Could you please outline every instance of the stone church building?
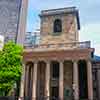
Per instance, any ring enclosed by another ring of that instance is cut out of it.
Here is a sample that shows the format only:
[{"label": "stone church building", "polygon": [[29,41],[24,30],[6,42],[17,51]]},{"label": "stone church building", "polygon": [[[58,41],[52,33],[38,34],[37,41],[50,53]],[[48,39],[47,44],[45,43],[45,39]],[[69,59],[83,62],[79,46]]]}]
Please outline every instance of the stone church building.
[{"label": "stone church building", "polygon": [[41,11],[40,17],[41,21],[40,30],[41,40],[39,45],[37,45],[30,47],[25,47],[23,55],[23,73],[21,81],[20,97],[24,97],[31,98],[28,100],[72,100],[74,97],[74,100],[78,100],[83,99],[93,100],[93,93],[92,72],[92,66],[91,62],[92,58],[91,55],[94,51],[94,49],[90,47],[90,42],[88,41],[83,42],[79,42],[79,32],[80,28],[79,15],[78,10],[74,7],[69,7],[67,8],[53,9]]}]

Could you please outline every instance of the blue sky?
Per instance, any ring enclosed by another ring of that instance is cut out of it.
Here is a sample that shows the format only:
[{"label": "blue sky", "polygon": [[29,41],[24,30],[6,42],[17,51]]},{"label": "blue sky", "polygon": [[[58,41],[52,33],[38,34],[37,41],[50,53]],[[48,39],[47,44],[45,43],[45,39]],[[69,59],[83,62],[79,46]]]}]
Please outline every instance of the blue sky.
[{"label": "blue sky", "polygon": [[91,40],[92,46],[93,47],[95,48],[95,54],[99,55],[100,57],[100,0],[29,0],[28,12],[27,23],[27,31],[33,32],[38,29],[39,29],[40,20],[38,14],[39,16],[40,11],[46,9],[61,8],[66,7],[75,6],[79,9],[80,19],[81,29],[79,33],[79,37],[80,41]]}]

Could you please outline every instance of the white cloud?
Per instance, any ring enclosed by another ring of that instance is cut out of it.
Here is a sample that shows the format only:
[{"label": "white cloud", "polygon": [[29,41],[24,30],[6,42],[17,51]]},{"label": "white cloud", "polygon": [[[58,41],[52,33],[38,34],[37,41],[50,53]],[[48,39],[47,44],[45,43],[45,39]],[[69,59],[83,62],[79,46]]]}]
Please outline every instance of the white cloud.
[{"label": "white cloud", "polygon": [[[85,40],[88,41],[86,40],[91,40],[92,44],[92,48],[93,46],[96,50],[96,54],[100,55],[100,19],[99,21],[100,16],[99,12],[100,6],[100,0],[29,0],[29,15],[32,16],[31,13],[35,13],[33,12],[34,10],[36,14],[39,14],[40,11],[44,9],[51,9],[64,7],[73,6],[79,7],[78,8],[80,12],[80,18],[82,25],[81,29],[80,34],[79,33],[80,39],[81,41]],[[38,19],[39,19],[39,18],[33,15],[33,17],[29,17],[28,22],[28,30],[33,30],[31,29],[35,30],[38,26],[39,28],[39,21],[35,21]],[[32,27],[33,24],[33,29]],[[35,20],[32,20],[33,19]]]},{"label": "white cloud", "polygon": [[80,41],[85,41],[90,40],[93,48],[95,48],[95,53],[99,55],[100,55],[100,23],[96,23],[92,24],[87,24],[83,26],[82,27],[80,31],[79,37],[80,35]]},{"label": "white cloud", "polygon": [[98,45],[95,45],[96,51],[95,49],[95,54],[99,56],[100,56],[100,44],[96,44]]},{"label": "white cloud", "polygon": [[74,1],[72,0],[30,0],[30,1],[29,5],[36,9],[42,10],[45,9],[52,9],[50,8],[54,9],[53,8],[66,7],[72,3]]}]

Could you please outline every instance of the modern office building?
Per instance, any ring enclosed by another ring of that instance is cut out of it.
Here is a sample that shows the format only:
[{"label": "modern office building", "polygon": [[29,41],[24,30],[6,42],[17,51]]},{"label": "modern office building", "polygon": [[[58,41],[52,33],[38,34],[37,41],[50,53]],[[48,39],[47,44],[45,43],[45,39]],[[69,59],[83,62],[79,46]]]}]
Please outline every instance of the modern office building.
[{"label": "modern office building", "polygon": [[40,44],[38,45],[27,48],[24,49],[23,58],[23,73],[21,82],[20,97],[28,97],[32,100],[74,100],[82,100],[80,99],[89,100],[93,100],[93,91],[92,70],[92,58],[91,54],[93,54],[94,50],[90,45],[90,42],[88,41],[83,42],[79,42],[79,33],[80,27],[79,16],[78,11],[76,7],[67,7],[69,8],[64,8],[45,10],[41,11],[40,17],[41,19],[40,33],[41,37]]},{"label": "modern office building", "polygon": [[25,33],[26,25],[26,20],[27,12],[28,0],[0,0],[0,35],[3,35],[5,39],[5,43],[6,42],[10,40],[12,40],[17,43],[22,44],[23,44],[24,39],[25,35],[26,31]]},{"label": "modern office building", "polygon": [[27,32],[25,35],[24,47],[29,47],[27,48],[34,46],[34,45],[38,45],[40,41],[40,32]]}]

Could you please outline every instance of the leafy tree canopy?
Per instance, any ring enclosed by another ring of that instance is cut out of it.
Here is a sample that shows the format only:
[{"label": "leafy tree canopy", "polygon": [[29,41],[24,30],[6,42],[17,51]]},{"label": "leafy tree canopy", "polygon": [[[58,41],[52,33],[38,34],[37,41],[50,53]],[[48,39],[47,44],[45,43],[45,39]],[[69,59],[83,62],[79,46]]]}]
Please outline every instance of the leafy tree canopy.
[{"label": "leafy tree canopy", "polygon": [[4,46],[3,50],[1,51],[0,52],[0,95],[7,95],[9,92],[13,87],[16,82],[20,80],[21,73],[22,71],[22,66],[21,68],[22,62],[22,47],[10,41],[11,42],[6,43]]}]

